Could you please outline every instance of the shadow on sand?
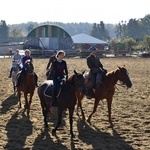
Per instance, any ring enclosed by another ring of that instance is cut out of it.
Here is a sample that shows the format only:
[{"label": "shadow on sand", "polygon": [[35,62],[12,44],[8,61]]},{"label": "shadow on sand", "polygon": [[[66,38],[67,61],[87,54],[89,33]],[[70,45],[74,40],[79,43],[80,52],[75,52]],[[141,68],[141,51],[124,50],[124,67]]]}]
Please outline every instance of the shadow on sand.
[{"label": "shadow on sand", "polygon": [[0,111],[1,114],[5,114],[10,110],[12,106],[17,104],[18,102],[18,100],[16,96],[12,95],[10,96],[2,102],[2,107]]},{"label": "shadow on sand", "polygon": [[32,123],[27,116],[25,116],[23,112],[18,112],[18,111],[14,113],[7,124],[6,123],[6,128],[8,140],[7,144],[5,148],[5,149],[9,150],[16,149],[23,149],[27,148],[24,146],[27,144],[25,144],[27,136],[28,136],[32,134],[32,127],[33,129]]},{"label": "shadow on sand", "polygon": [[113,150],[133,150],[133,148],[125,142],[123,138],[119,135],[115,129],[111,128],[108,129],[111,130],[111,133],[108,133],[100,131],[101,130],[97,128],[89,125],[87,122],[82,121],[78,121],[77,126],[79,134],[78,137],[79,139],[88,145],[91,145],[92,147],[92,149],[96,149]]}]

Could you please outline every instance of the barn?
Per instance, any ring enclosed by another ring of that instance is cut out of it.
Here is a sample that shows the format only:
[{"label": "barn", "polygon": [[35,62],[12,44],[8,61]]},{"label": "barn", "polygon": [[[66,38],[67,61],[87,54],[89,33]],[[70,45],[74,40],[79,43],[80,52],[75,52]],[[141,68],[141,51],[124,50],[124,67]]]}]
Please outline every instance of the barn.
[{"label": "barn", "polygon": [[49,50],[63,50],[67,51],[68,50],[72,50],[73,44],[73,42],[71,36],[63,29],[55,25],[43,25],[36,28],[29,33],[26,38],[23,47],[23,49],[32,49]]},{"label": "barn", "polygon": [[77,52],[80,52],[80,56],[83,58],[88,56],[89,54],[89,48],[94,45],[96,45],[97,51],[97,55],[101,56],[103,55],[105,46],[106,46],[109,44],[106,42],[96,38],[83,33],[80,34],[78,34],[74,36],[72,36],[72,39],[74,43],[75,48]]},{"label": "barn", "polygon": [[76,34],[78,35],[72,36],[72,37],[75,47],[75,49],[78,49],[82,51],[87,51],[91,46],[96,45],[97,49],[100,50],[104,50],[104,48],[107,44],[107,42],[101,40],[96,38],[83,33],[79,34]]}]

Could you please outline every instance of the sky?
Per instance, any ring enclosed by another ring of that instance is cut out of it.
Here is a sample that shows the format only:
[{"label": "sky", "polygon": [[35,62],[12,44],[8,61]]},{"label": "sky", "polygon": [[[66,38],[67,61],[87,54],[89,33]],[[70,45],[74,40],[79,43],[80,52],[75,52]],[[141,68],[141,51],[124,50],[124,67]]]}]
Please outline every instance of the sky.
[{"label": "sky", "polygon": [[0,11],[0,20],[5,20],[7,25],[8,24],[17,24],[30,22],[38,22],[38,23],[50,21],[54,22],[73,23],[87,22],[90,23],[98,23],[102,21],[106,24],[110,23],[111,24],[118,24],[121,20],[129,22],[129,19],[139,19],[145,17],[145,15],[150,14],[150,0],[23,0],[3,0],[2,2],[1,0]]}]

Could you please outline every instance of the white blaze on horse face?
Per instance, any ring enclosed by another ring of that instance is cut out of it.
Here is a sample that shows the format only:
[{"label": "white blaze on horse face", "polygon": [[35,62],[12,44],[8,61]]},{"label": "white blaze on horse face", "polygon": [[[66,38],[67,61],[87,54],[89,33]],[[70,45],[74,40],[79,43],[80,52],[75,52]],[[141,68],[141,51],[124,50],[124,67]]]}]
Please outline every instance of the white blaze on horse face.
[{"label": "white blaze on horse face", "polygon": [[130,79],[129,73],[126,71],[126,73],[128,77],[130,82],[132,83]]}]

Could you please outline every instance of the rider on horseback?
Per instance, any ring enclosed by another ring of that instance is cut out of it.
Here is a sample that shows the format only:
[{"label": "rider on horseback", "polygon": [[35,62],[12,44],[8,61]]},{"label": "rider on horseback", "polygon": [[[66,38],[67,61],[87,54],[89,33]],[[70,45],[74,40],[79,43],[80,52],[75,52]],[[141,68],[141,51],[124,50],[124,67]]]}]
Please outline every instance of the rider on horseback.
[{"label": "rider on horseback", "polygon": [[[25,52],[25,56],[21,59],[23,67],[23,68],[19,75],[18,74],[17,85],[15,86],[19,86],[21,81],[21,79],[24,73],[25,75],[26,73],[25,62],[28,60],[32,61],[32,57],[29,55],[31,54],[30,50],[26,49]],[[38,78],[35,72],[34,71],[35,82],[35,86],[38,87],[37,80],[38,82]]]},{"label": "rider on horseback", "polygon": [[52,72],[50,68],[51,68],[51,65],[53,61],[57,60],[56,56],[57,52],[55,49],[53,52],[53,54],[49,59],[49,61],[46,68],[47,71],[46,72],[47,80],[50,80],[52,77]]},{"label": "rider on horseback", "polygon": [[90,54],[87,58],[87,64],[90,70],[89,74],[90,78],[90,81],[87,88],[87,92],[86,97],[89,99],[91,99],[91,94],[93,90],[93,88],[96,82],[96,87],[97,87],[101,86],[99,85],[102,84],[102,75],[108,71],[104,69],[102,63],[101,63],[99,58],[96,54],[96,47],[94,46],[93,45],[90,49]]},{"label": "rider on horseback", "polygon": [[16,49],[16,52],[13,56],[12,63],[13,61],[13,63],[10,70],[9,78],[11,78],[13,66],[14,63],[17,63],[20,70],[21,70],[21,65],[20,67],[21,61],[21,55],[19,53],[19,49]]},{"label": "rider on horseback", "polygon": [[68,78],[68,71],[66,61],[63,60],[63,59],[65,56],[65,52],[62,50],[58,51],[58,52],[56,56],[57,60],[53,61],[52,64],[51,69],[53,73],[53,88],[52,99],[53,97],[51,105],[52,105],[53,107],[56,100],[57,92],[58,86],[59,88],[60,82],[64,79],[64,75],[66,75],[66,81]]}]

